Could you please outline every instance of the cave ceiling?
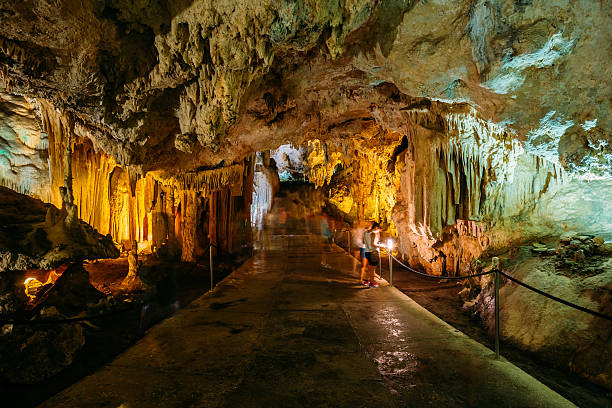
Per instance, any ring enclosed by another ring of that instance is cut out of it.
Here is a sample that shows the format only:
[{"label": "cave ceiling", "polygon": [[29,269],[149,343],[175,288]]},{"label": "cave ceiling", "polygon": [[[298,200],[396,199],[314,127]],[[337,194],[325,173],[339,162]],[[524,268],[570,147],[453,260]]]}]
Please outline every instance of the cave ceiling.
[{"label": "cave ceiling", "polygon": [[[350,138],[375,123],[392,131],[405,132],[415,123],[406,119],[410,112],[428,112],[432,117],[450,112],[474,112],[483,119],[502,125],[530,151],[561,164],[576,173],[607,177],[612,169],[611,90],[612,3],[604,1],[521,0],[427,1],[391,0],[299,0],[293,1],[201,0],[105,0],[3,0],[0,10],[0,92],[48,101],[61,112],[67,112],[93,142],[120,163],[145,171],[161,169],[189,169],[227,165],[255,151],[270,149],[288,142],[299,144],[310,138]],[[436,128],[436,120],[429,120],[419,126]]]}]

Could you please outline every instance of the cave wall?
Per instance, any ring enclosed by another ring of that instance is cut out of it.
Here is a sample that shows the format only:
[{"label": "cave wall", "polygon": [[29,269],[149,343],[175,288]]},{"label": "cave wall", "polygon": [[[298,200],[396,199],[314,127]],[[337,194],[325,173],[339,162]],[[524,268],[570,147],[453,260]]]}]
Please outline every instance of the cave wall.
[{"label": "cave wall", "polygon": [[280,180],[279,173],[283,172],[284,167],[277,168],[275,164],[271,166],[274,154],[268,155],[262,152],[256,155],[255,166],[255,170],[253,178],[252,197],[250,211],[250,218],[252,226],[259,231],[262,229],[265,215],[272,209],[274,197],[280,188]]},{"label": "cave wall", "polygon": [[403,137],[400,133],[388,131],[374,123],[353,138],[326,140],[317,139],[309,140],[305,157],[306,166],[305,171],[309,181],[317,187],[326,186],[329,205],[337,210],[350,220],[367,219],[387,223],[391,222],[391,213],[395,204],[397,184],[399,175],[394,166],[395,162],[394,152],[401,143]]},{"label": "cave wall", "polygon": [[[422,268],[431,274],[465,275],[478,266],[477,259],[541,238],[558,236],[570,230],[609,238],[610,212],[608,199],[609,181],[605,179],[586,180],[564,170],[559,163],[534,154],[507,129],[482,119],[473,111],[416,109],[409,113],[403,112],[401,126],[386,128],[374,124],[350,138],[310,139],[305,147],[303,170],[314,185],[325,189],[328,206],[349,220],[376,220],[387,225],[389,234],[397,235],[399,249],[413,266]],[[398,123],[387,118],[387,125]]]},{"label": "cave wall", "polygon": [[52,194],[49,181],[48,148],[48,138],[42,128],[36,101],[21,96],[1,93],[0,98],[0,185],[10,188],[21,193],[31,195],[48,202]]},{"label": "cave wall", "polygon": [[556,191],[563,182],[562,169],[553,163],[525,152],[521,144],[511,139],[504,129],[466,114],[451,115],[444,118],[444,133],[412,138],[407,149],[399,159],[404,162],[396,207],[393,211],[393,218],[399,233],[401,250],[407,254],[412,265],[422,267],[431,273],[457,275],[468,273],[474,259],[481,257],[486,250],[494,251],[524,242],[539,236],[559,233],[560,229],[553,226],[539,224],[532,231],[529,216],[538,204],[540,196],[549,191]]},{"label": "cave wall", "polygon": [[[38,98],[44,116],[69,116],[68,131],[91,140],[95,151],[103,151],[127,171],[132,187],[140,174],[172,168],[192,171],[203,166],[210,168],[239,162],[255,151],[273,149],[283,144],[301,145],[318,138],[331,146],[324,163],[315,163],[321,152],[313,156],[312,180],[328,179],[339,165],[359,175],[341,187],[332,197],[351,197],[335,203],[353,216],[389,220],[399,176],[379,170],[386,163],[369,163],[365,173],[359,165],[378,156],[365,154],[353,163],[350,138],[377,126],[389,133],[425,132],[435,138],[443,121],[432,116],[412,131],[414,112],[445,109],[480,118],[506,132],[507,143],[520,143],[524,151],[561,167],[576,180],[563,194],[546,189],[541,197],[548,202],[533,213],[551,228],[585,228],[587,213],[594,212],[609,229],[608,204],[589,199],[589,208],[570,208],[569,197],[589,196],[591,190],[609,194],[611,159],[609,77],[606,50],[609,44],[610,5],[605,2],[529,1],[445,1],[351,2],[155,2],[147,6],[118,1],[49,4],[31,1],[8,1],[3,7],[3,25],[0,29],[0,86],[6,91]],[[489,163],[472,161],[472,169],[465,168],[467,182],[483,182],[485,191],[469,186],[475,196],[459,204],[445,200],[416,205],[414,212],[424,226],[437,233],[457,215],[479,222],[479,217],[522,207],[520,194],[509,194],[510,189],[496,191],[496,182],[482,171]],[[452,169],[457,151],[442,144],[440,152],[448,162],[425,183],[439,194],[444,188],[456,195],[463,179]],[[525,190],[527,199],[539,186],[516,185]],[[507,204],[491,204],[495,200],[480,200],[497,196]],[[52,189],[53,202],[60,204],[57,189]],[[469,159],[466,141],[460,154]],[[511,215],[502,213],[491,218],[508,219]],[[362,186],[353,187],[355,180],[364,180]],[[502,165],[494,173],[502,179]],[[524,169],[538,168],[525,162]]]},{"label": "cave wall", "polygon": [[284,144],[270,151],[270,156],[274,161],[276,165],[278,174],[281,181],[299,180],[303,178],[305,171],[304,167],[305,163],[305,157],[306,149],[303,147],[295,147],[290,144]]},{"label": "cave wall", "polygon": [[[217,245],[221,251],[231,252],[250,239],[249,221],[250,187],[244,188],[244,183],[251,183],[253,162],[250,157],[236,164],[216,169],[177,173],[157,171],[140,174],[137,168],[119,165],[113,158],[94,146],[87,133],[70,114],[54,109],[48,102],[42,101],[42,123],[49,137],[49,165],[51,200],[58,207],[63,206],[59,188],[65,184],[66,161],[66,148],[71,152],[70,163],[74,201],[78,210],[78,217],[103,234],[109,234],[113,240],[128,249],[133,240],[139,241],[139,250],[148,250],[166,245],[174,251],[180,251],[183,261],[193,261],[205,252],[209,243]],[[199,231],[203,226],[202,216],[208,217],[205,224],[211,227],[206,231]],[[204,241],[197,235],[204,236]]]}]

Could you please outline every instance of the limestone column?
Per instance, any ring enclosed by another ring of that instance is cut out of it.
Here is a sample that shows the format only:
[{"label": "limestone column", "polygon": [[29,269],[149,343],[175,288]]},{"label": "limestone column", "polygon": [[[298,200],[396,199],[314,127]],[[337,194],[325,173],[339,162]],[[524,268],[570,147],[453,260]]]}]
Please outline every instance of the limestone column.
[{"label": "limestone column", "polygon": [[182,202],[183,214],[182,231],[182,251],[181,260],[185,262],[195,262],[197,215],[196,192],[187,190],[182,192],[183,201]]},{"label": "limestone column", "polygon": [[[218,192],[211,192],[208,202],[209,202],[209,243],[217,246],[217,210]],[[216,253],[216,249],[213,247],[213,253]]]},{"label": "limestone column", "polygon": [[138,256],[137,252],[138,244],[136,240],[133,239],[130,251],[128,253],[128,275],[124,279],[121,284],[121,289],[130,291],[142,289],[143,283],[139,275],[140,264],[138,260]]},{"label": "limestone column", "polygon": [[65,229],[75,231],[75,226],[78,226],[78,209],[74,202],[72,168],[72,140],[70,131],[65,132],[65,144],[63,154],[64,180],[64,186],[60,188],[60,193],[62,200],[62,209],[66,211],[66,217],[64,221]]}]

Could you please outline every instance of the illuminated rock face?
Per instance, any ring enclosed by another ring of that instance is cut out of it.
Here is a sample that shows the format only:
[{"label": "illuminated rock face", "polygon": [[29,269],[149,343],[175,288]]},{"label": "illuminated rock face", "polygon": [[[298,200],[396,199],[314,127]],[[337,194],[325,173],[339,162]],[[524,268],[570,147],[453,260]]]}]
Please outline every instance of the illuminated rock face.
[{"label": "illuminated rock face", "polygon": [[286,181],[303,178],[305,171],[306,158],[304,157],[306,150],[304,147],[294,147],[291,145],[282,145],[270,152],[271,157],[274,161],[281,181]]},{"label": "illuminated rock face", "polygon": [[278,191],[280,186],[280,182],[278,173],[281,169],[272,168],[270,164],[270,159],[265,154],[258,154],[255,164],[255,172],[253,178],[253,188],[250,212],[250,222],[257,230],[262,228],[265,215],[269,212],[272,207],[274,197]]},{"label": "illuminated rock face", "polygon": [[91,141],[71,118],[54,110],[48,104],[42,103],[43,124],[50,140],[49,157],[53,203],[61,204],[60,189],[65,183],[64,153],[68,143],[71,147],[70,167],[72,174],[72,188],[79,217],[103,234],[109,234],[118,243],[129,249],[134,239],[140,244],[141,250],[167,246],[172,252],[179,251],[183,260],[192,261],[207,250],[207,245],[212,243],[229,252],[249,236],[244,227],[238,241],[234,242],[232,238],[239,227],[236,223],[247,224],[248,218],[247,209],[250,203],[250,181],[252,177],[252,163],[250,157],[234,165],[210,170],[178,173],[158,171],[142,175],[130,166],[120,167],[112,157],[95,148]]},{"label": "illuminated rock face", "polygon": [[66,228],[66,212],[41,201],[15,192],[4,187],[0,187],[0,218],[2,227],[0,231],[0,272],[12,270],[23,270],[37,268],[48,270],[64,263],[77,260],[116,257],[120,254],[110,238],[100,235],[84,222],[80,222],[72,228]]},{"label": "illuminated rock face", "polygon": [[[236,197],[253,169],[247,163],[255,151],[266,151],[283,145],[308,146],[307,168],[301,169],[317,185],[329,184],[334,172],[342,172],[342,182],[333,184],[329,203],[354,219],[392,220],[412,261],[436,273],[457,273],[469,260],[487,250],[571,228],[612,238],[611,205],[603,198],[611,192],[612,150],[609,91],[609,3],[515,0],[399,2],[203,1],[137,3],[119,1],[64,3],[52,7],[43,2],[12,0],[3,5],[3,24],[0,28],[0,74],[2,91],[34,97],[44,126],[35,148],[19,138],[20,130],[34,125],[3,118],[3,129],[12,129],[2,143],[12,145],[2,162],[5,183],[61,205],[58,187],[62,186],[64,141],[72,139],[75,202],[81,218],[118,241],[146,241],[157,246],[167,239],[181,242],[190,260],[197,251],[195,234],[206,200],[225,202],[227,196]],[[6,97],[28,117],[36,111],[29,99]],[[45,144],[44,132],[49,135],[49,167],[36,157]],[[23,156],[29,164],[14,171]],[[209,210],[208,222],[215,220],[217,210]],[[205,177],[202,168],[215,170]]]},{"label": "illuminated rock face", "polygon": [[269,205],[276,181],[267,163],[256,173],[255,152],[271,152],[281,171],[304,175],[325,193],[329,206],[350,220],[382,220],[399,239],[399,248],[412,264],[434,274],[461,275],[480,267],[475,259],[487,259],[491,253],[541,237],[560,235],[569,229],[612,239],[612,129],[610,102],[610,2],[478,0],[394,1],[352,0],[343,2],[219,0],[129,2],[122,0],[63,2],[6,0],[0,9],[0,183],[62,207],[60,187],[70,184],[77,216],[118,243],[167,248],[192,262],[213,243],[225,249],[250,240],[250,225]]},{"label": "illuminated rock face", "polygon": [[328,132],[318,113],[331,108],[345,121],[368,117],[377,119],[375,104],[364,109],[346,109],[358,95],[384,81],[394,83],[401,93],[451,103],[468,102],[484,119],[503,124],[516,132],[515,138],[526,142],[526,150],[561,163],[565,168],[591,178],[610,174],[612,155],[608,45],[611,7],[608,2],[591,2],[483,0],[468,2],[455,0],[378,2],[367,0],[339,2],[271,1],[179,1],[135,3],[118,0],[99,2],[62,3],[54,6],[32,0],[11,0],[4,3],[0,33],[0,68],[3,90],[48,100],[56,108],[74,112],[76,125],[87,128],[95,144],[120,163],[155,169],[171,166],[189,168],[239,160],[251,151],[272,149],[289,142],[299,145],[305,134],[314,129],[320,135]]},{"label": "illuminated rock face", "polygon": [[[568,176],[559,165],[528,153],[520,142],[512,139],[508,131],[492,123],[479,119],[471,112],[437,111],[433,109],[412,113],[403,124],[410,129],[406,134],[391,132],[374,126],[347,140],[310,141],[306,153],[306,171],[310,181],[317,186],[328,185],[328,203],[346,217],[353,220],[371,219],[390,224],[390,231],[399,235],[399,249],[408,256],[413,266],[420,266],[432,273],[458,275],[472,267],[472,262],[487,250],[496,251],[511,245],[517,245],[540,236],[558,235],[567,230],[579,230],[596,234],[607,234],[609,222],[605,210],[609,205],[603,198],[581,205],[567,206],[570,192],[584,181]],[[593,226],[588,217],[596,217],[603,222]],[[602,182],[602,191],[606,191],[606,183]]]},{"label": "illuminated rock face", "polygon": [[49,168],[47,160],[48,138],[42,128],[40,120],[37,116],[36,102],[17,96],[5,94],[0,94],[0,185],[8,187],[21,193],[35,196],[45,201],[49,201],[51,194],[49,183]]}]

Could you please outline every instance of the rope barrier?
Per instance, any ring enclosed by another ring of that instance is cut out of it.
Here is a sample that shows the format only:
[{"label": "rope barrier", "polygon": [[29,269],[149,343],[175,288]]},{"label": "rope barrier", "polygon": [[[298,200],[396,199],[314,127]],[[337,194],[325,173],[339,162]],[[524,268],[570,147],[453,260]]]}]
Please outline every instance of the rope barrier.
[{"label": "rope barrier", "polygon": [[471,278],[476,277],[483,276],[495,273],[493,270],[476,274],[463,276],[452,277],[432,275],[424,273],[417,271],[398,260],[395,256],[391,255],[392,259],[394,260],[406,269],[416,274],[426,277],[434,279],[457,280],[462,280]]},{"label": "rope barrier", "polygon": [[[519,285],[550,299],[556,301],[565,305],[581,311],[612,322],[612,316],[607,315],[575,304],[557,297],[518,280],[510,275],[500,270],[501,275],[514,282]],[[494,270],[477,274],[457,277],[449,277],[430,275],[415,270],[404,264],[392,255],[391,257],[404,268],[416,274],[426,277],[435,279],[458,280],[487,275],[495,272]]]},{"label": "rope barrier", "polygon": [[86,316],[70,318],[59,319],[53,320],[12,320],[0,321],[0,326],[9,324],[16,325],[37,325],[54,324],[69,323],[99,319],[105,317],[112,316],[132,311],[138,309],[135,307],[109,313],[99,314],[91,316]]},{"label": "rope barrier", "polygon": [[[130,308],[126,309],[109,313],[99,314],[91,316],[86,316],[70,318],[59,319],[53,320],[0,320],[0,326],[7,325],[41,325],[58,324],[80,322],[84,321],[100,319],[105,317],[112,316],[132,311],[137,309],[135,306]],[[215,248],[222,252],[226,252],[220,249],[219,249],[217,245],[213,243],[209,243],[209,248]]]},{"label": "rope barrier", "polygon": [[559,298],[527,284],[507,274],[500,270],[500,274],[510,280],[517,284],[537,293],[552,300],[554,300],[565,305],[581,311],[607,320],[612,321],[612,317],[599,312],[594,311]]}]

